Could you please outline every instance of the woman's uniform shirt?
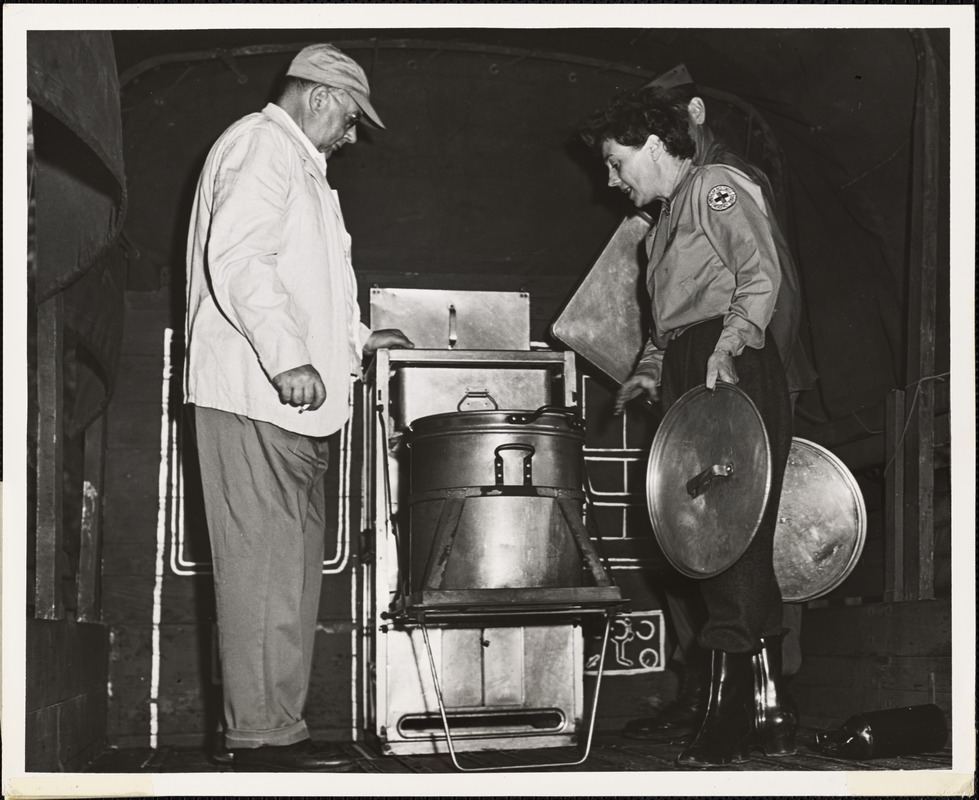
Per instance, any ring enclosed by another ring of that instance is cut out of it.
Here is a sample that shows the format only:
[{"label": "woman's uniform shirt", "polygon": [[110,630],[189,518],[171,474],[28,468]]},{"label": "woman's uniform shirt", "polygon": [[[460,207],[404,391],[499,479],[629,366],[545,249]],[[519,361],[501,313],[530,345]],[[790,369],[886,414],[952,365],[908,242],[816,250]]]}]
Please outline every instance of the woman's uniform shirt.
[{"label": "woman's uniform shirt", "polygon": [[[346,231],[337,195],[326,180],[326,160],[285,111],[271,102],[259,113],[249,114],[225,131],[210,151],[198,184],[189,231],[185,387],[185,402],[231,412],[309,436],[326,436],[338,430],[347,421],[350,378],[360,374],[362,348],[369,332],[360,322],[356,283],[351,261],[351,238]],[[321,375],[328,395],[320,409],[300,414],[295,407],[282,404],[270,379],[283,372],[310,363]]]},{"label": "woman's uniform shirt", "polygon": [[695,323],[723,317],[723,328],[716,347],[738,357],[745,347],[763,348],[766,329],[773,315],[781,279],[777,253],[760,187],[737,169],[719,164],[696,167],[688,160],[683,162],[672,197],[662,203],[660,219],[647,240],[647,284],[652,306],[651,333],[635,372],[660,378],[663,353],[669,342]]},{"label": "woman's uniform shirt", "polygon": [[817,377],[803,346],[800,335],[803,309],[800,277],[791,248],[783,231],[787,231],[784,218],[780,221],[780,211],[772,185],[765,173],[733,152],[724,141],[716,136],[707,125],[697,125],[691,130],[697,149],[693,161],[695,165],[718,164],[730,166],[742,172],[760,186],[767,210],[780,267],[781,282],[775,308],[767,331],[777,345],[783,364],[790,393],[811,389]]}]

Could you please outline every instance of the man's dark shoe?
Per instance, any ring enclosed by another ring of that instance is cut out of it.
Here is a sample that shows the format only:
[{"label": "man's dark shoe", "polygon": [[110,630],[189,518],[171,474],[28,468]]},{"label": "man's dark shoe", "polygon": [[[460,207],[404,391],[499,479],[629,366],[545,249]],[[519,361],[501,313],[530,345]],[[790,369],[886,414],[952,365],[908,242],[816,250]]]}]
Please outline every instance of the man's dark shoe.
[{"label": "man's dark shoe", "polygon": [[208,749],[208,756],[211,761],[216,764],[226,766],[232,764],[234,759],[232,751],[227,749],[222,745],[216,745]]},{"label": "man's dark shoe", "polygon": [[293,744],[280,746],[266,745],[249,749],[240,748],[232,751],[234,754],[233,767],[236,772],[329,772],[344,771],[352,766],[356,759],[345,754],[340,748],[333,745],[313,743],[310,738]]}]

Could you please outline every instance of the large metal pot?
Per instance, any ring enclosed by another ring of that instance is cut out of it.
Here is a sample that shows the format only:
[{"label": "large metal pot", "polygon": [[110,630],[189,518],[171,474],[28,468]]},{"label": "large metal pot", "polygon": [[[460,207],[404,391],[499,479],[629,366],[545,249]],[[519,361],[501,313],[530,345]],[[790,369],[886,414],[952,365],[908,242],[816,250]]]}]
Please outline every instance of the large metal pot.
[{"label": "large metal pot", "polygon": [[413,591],[425,588],[445,590],[582,586],[582,561],[556,498],[582,499],[584,422],[568,409],[544,407],[535,411],[483,410],[433,415],[413,421],[409,431],[410,469],[410,585]]},{"label": "large metal pot", "polygon": [[411,494],[458,487],[522,485],[580,490],[582,486],[583,421],[569,411],[546,406],[535,411],[482,410],[439,414],[417,419],[410,426],[409,445],[411,452],[410,488]]}]

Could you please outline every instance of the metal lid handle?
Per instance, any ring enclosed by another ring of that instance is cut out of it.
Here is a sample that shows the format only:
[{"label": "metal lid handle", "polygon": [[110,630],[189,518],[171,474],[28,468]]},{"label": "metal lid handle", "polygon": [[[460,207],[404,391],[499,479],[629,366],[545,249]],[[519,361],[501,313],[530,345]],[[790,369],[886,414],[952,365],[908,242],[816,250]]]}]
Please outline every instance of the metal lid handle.
[{"label": "metal lid handle", "polygon": [[457,405],[457,411],[462,411],[465,404],[471,399],[479,399],[487,401],[492,404],[492,410],[498,410],[499,406],[497,402],[488,391],[484,389],[480,390],[475,390],[467,389],[464,395]]},{"label": "metal lid handle", "polygon": [[708,489],[715,478],[726,478],[732,476],[734,468],[732,463],[726,463],[724,464],[716,464],[706,469],[688,481],[686,485],[687,492],[690,494],[691,498],[695,498],[702,494]]},{"label": "metal lid handle", "polygon": [[546,405],[529,414],[517,413],[511,414],[507,416],[506,421],[509,424],[515,424],[519,425],[530,424],[536,421],[545,413],[559,414],[565,416],[569,424],[576,429],[584,429],[584,420],[578,415],[575,407],[556,406]]}]

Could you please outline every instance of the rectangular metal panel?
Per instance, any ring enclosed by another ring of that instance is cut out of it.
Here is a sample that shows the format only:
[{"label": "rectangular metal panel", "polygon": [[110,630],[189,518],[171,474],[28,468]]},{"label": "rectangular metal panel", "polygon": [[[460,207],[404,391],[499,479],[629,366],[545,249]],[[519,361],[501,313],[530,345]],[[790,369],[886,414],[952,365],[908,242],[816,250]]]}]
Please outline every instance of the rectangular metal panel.
[{"label": "rectangular metal panel", "polygon": [[582,693],[583,647],[580,628],[570,630],[557,626],[542,626],[525,629],[524,646],[530,657],[525,668],[525,701],[528,705],[541,706],[549,702],[558,703],[557,708],[573,709],[579,717],[583,716]]},{"label": "rectangular metal panel", "polygon": [[[447,714],[483,714],[495,721],[481,726],[453,729],[453,742],[457,751],[551,747],[570,744],[583,714],[582,676],[583,651],[580,627],[569,624],[521,627],[429,629],[434,660],[439,666],[439,679]],[[384,670],[384,679],[378,683],[386,689],[377,698],[377,727],[386,753],[397,754],[447,752],[427,653],[421,630],[388,629],[380,633],[377,642],[378,668]],[[558,711],[564,720],[559,729],[540,731],[529,729],[521,712]],[[413,729],[411,723],[427,717],[429,725]]]},{"label": "rectangular metal panel", "polygon": [[523,292],[469,291],[391,288],[373,287],[370,296],[371,329],[395,328],[402,330],[418,348],[433,349],[506,350],[530,350],[530,296]]},{"label": "rectangular metal panel", "polygon": [[491,628],[483,630],[483,688],[486,706],[520,705],[525,703],[524,688],[525,657],[524,646],[526,629],[516,628]]},{"label": "rectangular metal panel", "polygon": [[435,414],[485,409],[532,410],[552,403],[551,376],[547,370],[510,368],[413,367],[402,371],[397,382],[395,414],[398,428],[405,428],[417,418]]},{"label": "rectangular metal panel", "polygon": [[649,218],[642,213],[624,219],[565,307],[551,326],[552,335],[620,384],[631,374],[646,339],[649,301],[645,281],[645,263],[644,240],[651,227]]},{"label": "rectangular metal panel", "polygon": [[441,678],[444,704],[450,708],[482,705],[484,701],[482,679],[483,642],[482,631],[478,629],[446,629],[441,632],[443,645]]},{"label": "rectangular metal panel", "polygon": [[[385,670],[387,690],[386,696],[378,696],[380,722],[386,729],[385,738],[389,741],[405,738],[397,731],[398,722],[404,715],[423,713],[438,714],[438,705],[423,636],[419,629],[403,630],[390,629],[378,638],[379,654],[383,659],[377,668]],[[442,637],[445,631],[430,631],[430,639],[436,664],[442,664]]]}]

